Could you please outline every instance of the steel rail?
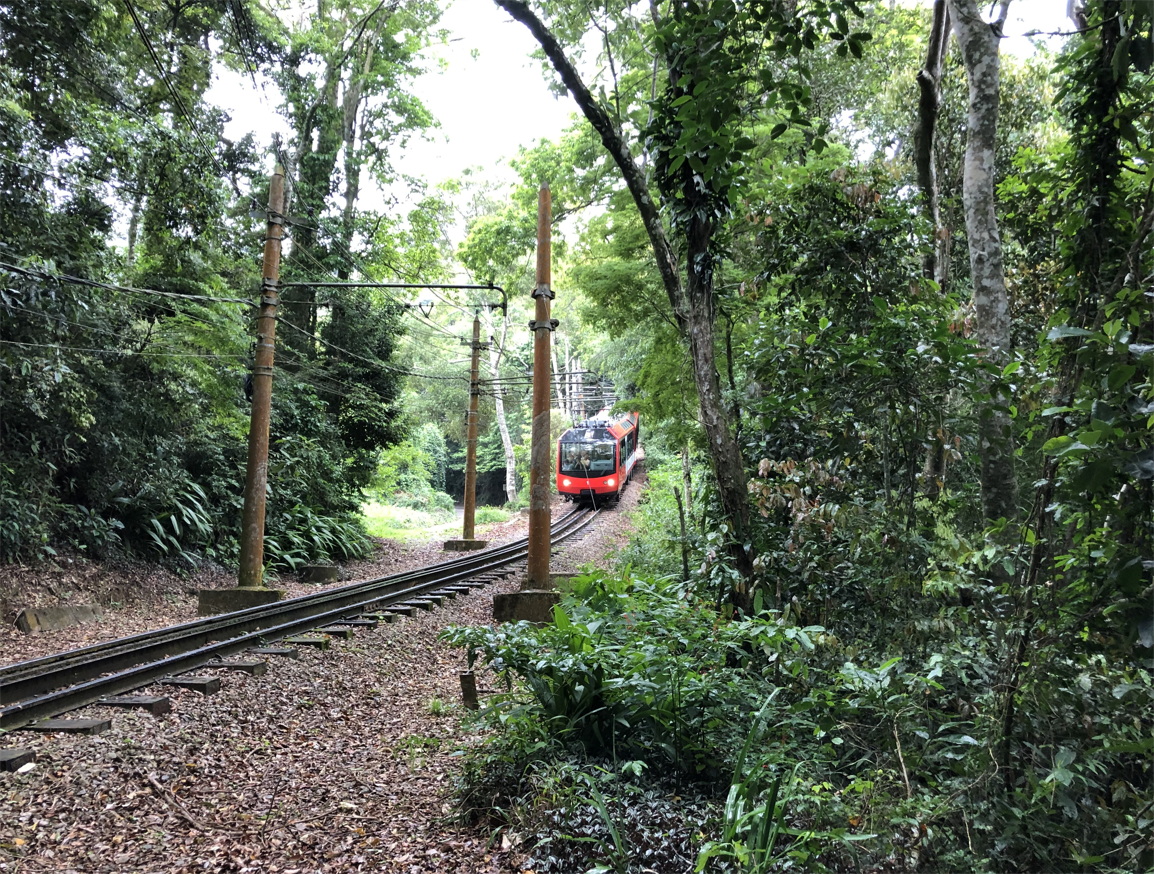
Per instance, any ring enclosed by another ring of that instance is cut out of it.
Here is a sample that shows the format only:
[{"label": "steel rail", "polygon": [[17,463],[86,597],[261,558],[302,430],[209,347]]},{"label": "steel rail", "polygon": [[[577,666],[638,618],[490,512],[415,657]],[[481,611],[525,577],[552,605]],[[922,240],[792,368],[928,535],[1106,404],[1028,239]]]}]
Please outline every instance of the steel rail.
[{"label": "steel rail", "polygon": [[[11,729],[90,704],[102,698],[136,689],[171,675],[183,673],[245,649],[356,615],[371,607],[399,603],[489,571],[500,569],[526,557],[527,538],[513,543],[421,569],[359,582],[268,605],[216,616],[13,665],[0,670],[0,704],[13,701],[0,708],[0,728]],[[596,515],[573,512],[554,525],[552,543],[560,543],[590,523]]]},{"label": "steel rail", "polygon": [[[153,652],[157,657],[170,654],[164,648],[170,643],[180,646],[181,640],[200,633],[206,642],[244,621],[258,622],[263,617],[276,615],[295,605],[316,603],[351,592],[383,590],[411,581],[430,578],[443,571],[467,569],[471,573],[481,572],[488,565],[523,548],[526,540],[521,540],[452,560],[401,573],[374,578],[271,604],[204,618],[14,664],[0,668],[0,705],[44,690],[29,691],[21,685],[27,678],[40,677],[45,684],[53,674],[68,675],[69,680],[87,679],[116,669],[118,655],[140,654],[140,661]],[[555,530],[562,531],[577,517],[572,512],[556,522]],[[73,671],[87,671],[89,676],[78,677]]]}]

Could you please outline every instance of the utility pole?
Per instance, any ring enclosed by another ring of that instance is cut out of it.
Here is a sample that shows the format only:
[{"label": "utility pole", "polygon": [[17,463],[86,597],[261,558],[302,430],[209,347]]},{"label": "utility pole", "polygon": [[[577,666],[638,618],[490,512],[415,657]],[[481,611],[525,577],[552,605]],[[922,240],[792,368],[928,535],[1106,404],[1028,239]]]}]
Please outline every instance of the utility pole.
[{"label": "utility pole", "polygon": [[464,495],[463,530],[462,539],[446,541],[443,548],[449,551],[467,551],[484,548],[488,542],[475,539],[475,508],[476,504],[477,452],[480,384],[479,386],[479,357],[482,349],[488,349],[488,344],[480,342],[480,310],[475,313],[472,329],[469,399],[466,422],[466,457]]},{"label": "utility pole", "polygon": [[482,345],[480,341],[480,319],[478,311],[474,317],[472,328],[470,379],[470,393],[467,417],[466,442],[466,460],[464,506],[463,539],[467,541],[475,538],[475,522],[478,424],[479,406],[479,356]]},{"label": "utility pole", "polygon": [[263,546],[268,469],[269,434],[280,263],[284,226],[285,202],[285,169],[278,163],[271,178],[267,229],[264,248],[259,314],[256,321],[257,342],[252,378],[252,400],[242,524],[238,586],[234,589],[200,591],[198,612],[203,615],[227,612],[280,600],[284,592],[267,588],[263,579]]},{"label": "utility pole", "polygon": [[533,402],[532,407],[528,573],[528,589],[549,589],[550,535],[551,522],[550,501],[552,490],[552,446],[550,436],[551,337],[557,323],[551,317],[551,302],[555,296],[551,288],[551,193],[546,185],[539,190],[536,286],[532,295],[535,301],[535,317],[530,326],[534,334]]},{"label": "utility pole", "polygon": [[551,302],[555,296],[551,288],[551,199],[548,185],[543,185],[539,192],[536,284],[532,296],[535,301],[535,319],[528,324],[534,336],[533,393],[530,462],[530,494],[527,572],[525,583],[519,592],[494,595],[494,619],[498,621],[525,620],[536,622],[551,621],[558,596],[550,576],[551,524],[550,500],[552,495],[553,451],[550,429],[551,358],[551,335],[559,323],[551,317]]}]

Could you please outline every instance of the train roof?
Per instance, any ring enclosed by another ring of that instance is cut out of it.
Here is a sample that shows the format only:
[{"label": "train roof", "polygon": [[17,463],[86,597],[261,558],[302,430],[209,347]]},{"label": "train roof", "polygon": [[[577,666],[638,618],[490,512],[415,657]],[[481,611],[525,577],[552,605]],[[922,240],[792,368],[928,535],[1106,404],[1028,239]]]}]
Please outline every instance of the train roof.
[{"label": "train roof", "polygon": [[637,417],[636,413],[628,413],[616,418],[606,415],[602,415],[577,423],[571,428],[565,431],[560,438],[560,443],[585,442],[603,440],[617,440],[636,427]]}]

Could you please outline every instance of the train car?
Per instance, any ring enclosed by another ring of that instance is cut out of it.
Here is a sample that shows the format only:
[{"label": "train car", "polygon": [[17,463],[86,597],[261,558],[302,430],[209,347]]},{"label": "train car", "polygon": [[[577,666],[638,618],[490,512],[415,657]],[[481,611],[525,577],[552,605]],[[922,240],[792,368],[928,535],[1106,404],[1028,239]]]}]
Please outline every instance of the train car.
[{"label": "train car", "polygon": [[632,475],[637,463],[643,456],[639,443],[639,415],[634,412],[615,417],[607,410],[603,410],[595,417],[577,424],[562,434],[558,442],[557,463],[557,489],[564,500],[595,504],[616,499]]}]

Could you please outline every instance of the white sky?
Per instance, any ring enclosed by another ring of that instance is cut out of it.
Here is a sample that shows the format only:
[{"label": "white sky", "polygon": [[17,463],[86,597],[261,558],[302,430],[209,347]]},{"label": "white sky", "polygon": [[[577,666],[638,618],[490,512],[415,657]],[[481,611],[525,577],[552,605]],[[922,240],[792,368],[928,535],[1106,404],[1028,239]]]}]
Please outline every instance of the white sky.
[{"label": "white sky", "polygon": [[[455,0],[441,22],[457,36],[447,47],[438,47],[436,56],[447,60],[446,70],[425,75],[417,84],[417,92],[441,124],[433,143],[416,146],[398,165],[399,170],[437,182],[460,175],[465,168],[476,165],[491,170],[497,163],[515,155],[519,146],[530,146],[543,138],[558,139],[577,107],[570,97],[555,98],[547,86],[539,62],[529,56],[538,47],[524,26],[516,22],[490,0]],[[1069,31],[1065,0],[1012,0],[1003,50],[1023,55],[1031,51],[1030,41],[1020,35],[1032,30]]]},{"label": "white sky", "polygon": [[[448,45],[434,48],[428,73],[418,80],[414,89],[442,126],[430,132],[430,142],[416,141],[403,153],[393,157],[397,171],[436,183],[458,176],[468,167],[484,167],[490,179],[500,163],[515,155],[519,146],[531,146],[543,138],[557,139],[577,109],[571,98],[551,94],[538,62],[529,58],[536,45],[526,29],[489,0],[454,0],[441,21],[453,34]],[[218,80],[207,99],[232,111],[233,119],[225,134],[234,139],[256,130],[260,142],[268,142],[271,130],[287,131],[283,120],[275,115],[272,87],[254,97],[252,80],[229,75]],[[1024,54],[1030,50],[1029,41],[1019,36],[1029,30],[1062,31],[1070,29],[1065,0],[1012,0],[1004,50]],[[437,59],[445,60],[442,71]]]},{"label": "white sky", "polygon": [[442,127],[433,133],[434,142],[416,146],[397,165],[401,171],[427,178],[432,184],[458,175],[471,165],[492,169],[497,163],[515,155],[520,145],[534,145],[542,138],[557,139],[578,108],[568,95],[558,98],[550,92],[539,62],[529,56],[537,45],[524,26],[514,21],[490,0],[456,0],[442,18],[442,25],[455,33],[448,46],[438,47],[434,56],[446,60],[445,71],[436,70],[417,81],[417,92]]}]

